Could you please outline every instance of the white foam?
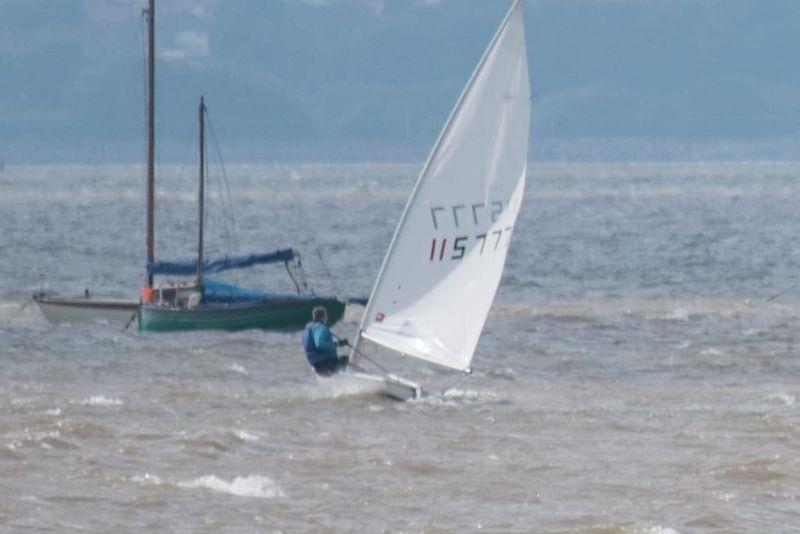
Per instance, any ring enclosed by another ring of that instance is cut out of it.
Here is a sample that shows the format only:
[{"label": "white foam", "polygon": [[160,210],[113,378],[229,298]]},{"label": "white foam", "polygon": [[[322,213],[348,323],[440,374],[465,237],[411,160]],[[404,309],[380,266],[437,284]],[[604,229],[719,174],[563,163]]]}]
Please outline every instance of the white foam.
[{"label": "white foam", "polygon": [[783,392],[779,392],[769,396],[769,401],[781,403],[787,406],[792,406],[796,405],[797,400],[795,395],[793,395]]},{"label": "white foam", "polygon": [[248,372],[245,367],[239,364],[233,364],[227,369],[230,371],[242,374],[247,376]]},{"label": "white foam", "polygon": [[668,527],[654,526],[649,528],[641,530],[642,534],[680,534],[678,531],[672,528]]},{"label": "white foam", "polygon": [[443,393],[442,397],[450,399],[458,399],[463,401],[482,402],[487,402],[496,401],[498,398],[497,393],[490,391],[464,390],[452,388]]},{"label": "white foam", "polygon": [[123,403],[120,399],[112,398],[108,398],[102,395],[96,395],[98,396],[93,396],[87,399],[83,399],[80,403],[81,405],[96,406],[116,406],[123,405]]},{"label": "white foam", "polygon": [[242,441],[253,442],[261,440],[258,436],[251,434],[246,431],[241,430],[235,432],[235,436]]},{"label": "white foam", "polygon": [[677,308],[667,315],[667,319],[671,320],[682,321],[689,321],[690,318],[688,310],[683,308]]},{"label": "white foam", "polygon": [[261,498],[273,498],[285,496],[283,492],[270,478],[258,475],[253,475],[245,477],[237,477],[229,482],[212,475],[207,475],[188,482],[179,482],[177,487],[188,489],[195,489],[200,488],[242,497]]},{"label": "white foam", "polygon": [[164,483],[161,478],[155,475],[153,475],[146,473],[142,476],[133,476],[130,480],[141,484],[154,485],[158,486]]}]

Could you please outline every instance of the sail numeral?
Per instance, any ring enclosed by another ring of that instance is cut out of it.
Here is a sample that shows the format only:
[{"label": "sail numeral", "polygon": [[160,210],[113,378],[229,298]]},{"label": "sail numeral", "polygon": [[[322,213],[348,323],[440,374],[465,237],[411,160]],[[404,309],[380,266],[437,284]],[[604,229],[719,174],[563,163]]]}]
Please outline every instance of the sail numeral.
[{"label": "sail numeral", "polygon": [[[505,242],[506,248],[510,242],[510,237],[512,226],[505,227],[507,228],[492,231],[490,234],[484,233],[471,236],[465,235],[461,236],[457,236],[451,241],[452,245],[452,252],[448,259],[455,260],[459,260],[464,258],[472,241],[474,241],[474,246],[479,248],[478,255],[483,255],[485,250],[489,250],[494,251],[498,250],[503,234],[509,235],[509,239]],[[432,238],[428,256],[430,262],[437,261],[443,261],[448,247],[448,238]],[[489,238],[489,247],[485,246]]]},{"label": "sail numeral", "polygon": [[482,255],[484,250],[486,238],[486,234],[485,233],[476,236],[476,239],[480,239],[481,240],[481,244],[480,253]]},{"label": "sail numeral", "polygon": [[473,221],[476,227],[480,224],[479,223],[477,211],[478,208],[484,208],[486,204],[482,203],[476,203],[471,206],[472,208]]},{"label": "sail numeral", "polygon": [[503,211],[504,205],[503,201],[491,201],[488,206],[483,202],[468,204],[457,204],[449,206],[449,211],[447,206],[430,206],[431,219],[434,230],[438,230],[441,225],[446,225],[450,218],[448,211],[452,214],[452,223],[455,228],[459,228],[468,223],[471,215],[472,221],[475,227],[480,226],[482,222],[487,223],[495,223]]},{"label": "sail numeral", "polygon": [[[437,248],[437,238],[433,238],[431,242],[429,261],[433,261],[438,258],[438,261],[442,261],[444,258],[445,249],[447,245],[447,238],[442,239]],[[438,255],[436,254],[438,249]]]},{"label": "sail numeral", "polygon": [[503,232],[503,230],[497,230],[492,232],[492,235],[496,235],[497,237],[494,246],[494,250],[497,250],[498,246],[500,242],[500,238]]},{"label": "sail numeral", "polygon": [[492,204],[491,220],[493,223],[497,221],[498,216],[502,213],[503,207],[503,203],[500,201],[493,201]]},{"label": "sail numeral", "polygon": [[456,227],[459,227],[459,225],[458,210],[466,208],[466,206],[464,205],[454,205],[453,207],[452,205],[452,210],[454,219],[454,223]]},{"label": "sail numeral", "polygon": [[467,236],[460,236],[455,238],[453,247],[454,249],[454,253],[451,257],[451,259],[459,259],[463,258],[465,253],[466,247],[463,243],[467,241],[470,238]]},{"label": "sail numeral", "polygon": [[445,211],[445,208],[440,206],[434,206],[432,207],[431,208],[431,212],[434,229],[438,229],[437,214],[436,216],[437,211]]}]

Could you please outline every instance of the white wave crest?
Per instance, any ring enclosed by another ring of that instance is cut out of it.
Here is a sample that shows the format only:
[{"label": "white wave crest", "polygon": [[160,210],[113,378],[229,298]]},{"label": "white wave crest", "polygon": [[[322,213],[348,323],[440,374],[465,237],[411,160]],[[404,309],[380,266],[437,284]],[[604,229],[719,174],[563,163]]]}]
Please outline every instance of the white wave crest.
[{"label": "white wave crest", "polygon": [[667,320],[680,321],[689,321],[690,319],[689,310],[682,308],[677,308],[667,315]]},{"label": "white wave crest", "polygon": [[672,528],[668,527],[656,526],[655,526],[637,531],[643,534],[680,534],[678,531]]},{"label": "white wave crest", "polygon": [[248,372],[245,367],[239,364],[232,364],[228,369],[229,371],[238,373],[243,375],[247,375],[249,373]]},{"label": "white wave crest", "polygon": [[130,478],[131,481],[136,482],[142,484],[153,485],[160,486],[163,482],[161,478],[155,475],[153,475],[146,473],[142,476],[137,475]]},{"label": "white wave crest", "polygon": [[283,492],[270,478],[258,475],[253,475],[245,477],[237,477],[229,482],[212,475],[207,475],[188,482],[180,482],[176,485],[181,488],[190,489],[200,488],[242,497],[263,498],[273,498],[285,496]]},{"label": "white wave crest", "polygon": [[94,406],[116,406],[123,405],[123,403],[120,399],[112,398],[108,398],[102,395],[96,395],[98,396],[93,396],[87,399],[83,399],[80,403],[81,405]]},{"label": "white wave crest", "polygon": [[251,442],[259,441],[260,439],[258,436],[251,434],[246,431],[241,430],[235,432],[235,436],[242,441]]},{"label": "white wave crest", "polygon": [[796,396],[788,393],[782,392],[778,392],[769,396],[768,399],[770,402],[782,404],[786,406],[793,406],[796,404],[797,400]]},{"label": "white wave crest", "polygon": [[442,405],[446,406],[490,404],[498,401],[500,398],[495,392],[489,391],[481,391],[466,389],[451,388],[441,392],[431,392],[432,394],[423,397],[416,402],[433,406]]},{"label": "white wave crest", "polygon": [[498,396],[495,392],[491,391],[464,390],[453,388],[443,391],[443,398],[460,399],[467,401],[474,401],[478,402],[485,401],[492,401],[497,400]]}]

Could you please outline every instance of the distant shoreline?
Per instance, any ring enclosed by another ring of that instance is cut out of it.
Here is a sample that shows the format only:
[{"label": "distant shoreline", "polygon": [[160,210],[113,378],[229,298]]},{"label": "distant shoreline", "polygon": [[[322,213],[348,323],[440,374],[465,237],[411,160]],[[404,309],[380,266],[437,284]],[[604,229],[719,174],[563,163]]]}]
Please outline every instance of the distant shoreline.
[{"label": "distant shoreline", "polygon": [[[750,140],[744,139],[585,138],[546,138],[538,141],[534,132],[529,153],[529,163],[612,163],[687,162],[800,161],[800,138],[785,138]],[[426,159],[429,143],[401,146],[385,142],[353,141],[331,144],[317,142],[279,144],[253,141],[254,146],[222,147],[222,156],[226,165],[243,164],[420,164]],[[128,165],[144,161],[142,143],[119,143],[111,145],[69,145],[51,144],[43,147],[32,143],[17,142],[6,145],[0,157],[6,168],[18,165]],[[191,165],[193,153],[174,143],[164,142],[158,158],[161,165]]]}]

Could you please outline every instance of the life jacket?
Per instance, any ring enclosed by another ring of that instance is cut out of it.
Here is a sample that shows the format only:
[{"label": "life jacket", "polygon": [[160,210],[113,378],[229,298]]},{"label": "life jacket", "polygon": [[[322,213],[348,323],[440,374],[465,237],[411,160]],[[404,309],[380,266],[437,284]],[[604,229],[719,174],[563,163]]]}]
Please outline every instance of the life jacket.
[{"label": "life jacket", "polygon": [[313,327],[318,323],[312,322],[304,330],[301,337],[302,343],[307,359],[312,366],[328,358],[328,355],[318,350],[314,338],[313,331],[312,333]]}]

